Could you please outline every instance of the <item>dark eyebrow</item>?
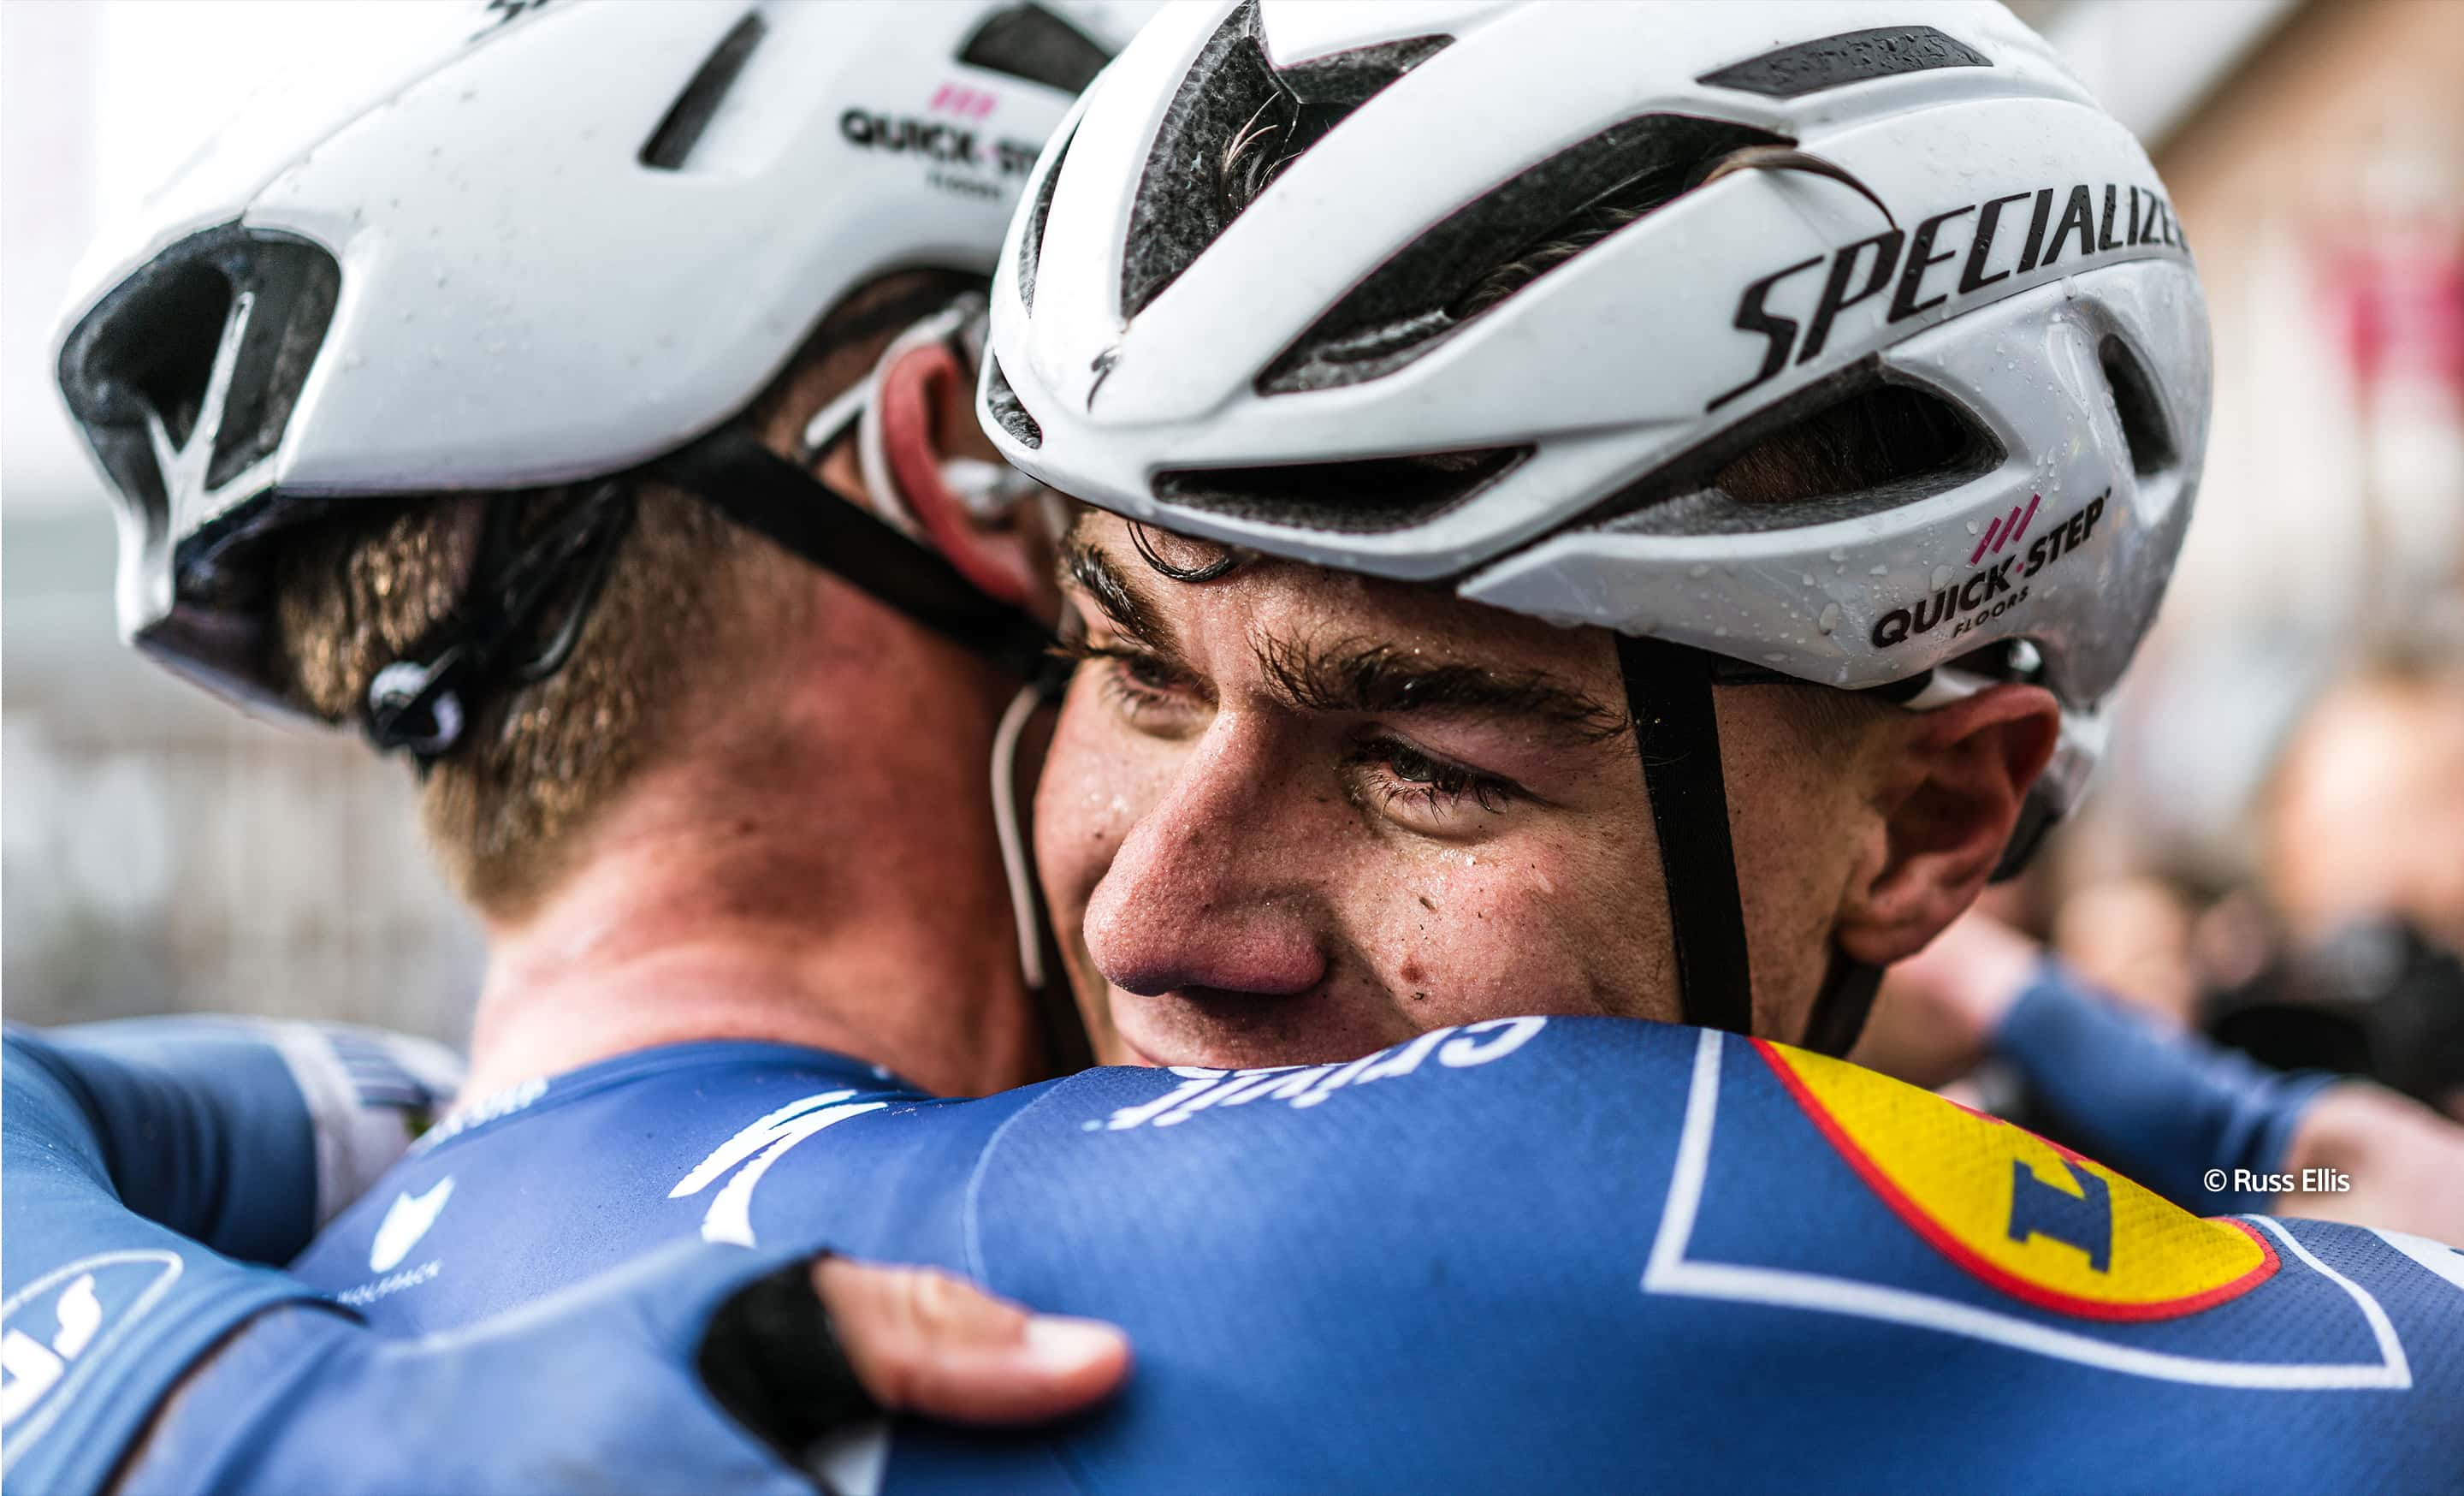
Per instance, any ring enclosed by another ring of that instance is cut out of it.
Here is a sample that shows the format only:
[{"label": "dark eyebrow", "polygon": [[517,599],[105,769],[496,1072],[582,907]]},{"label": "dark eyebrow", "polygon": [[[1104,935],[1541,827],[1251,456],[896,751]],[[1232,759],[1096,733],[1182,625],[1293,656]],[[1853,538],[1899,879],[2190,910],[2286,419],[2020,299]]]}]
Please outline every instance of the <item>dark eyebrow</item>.
[{"label": "dark eyebrow", "polygon": [[[1507,672],[1463,662],[1428,663],[1390,644],[1353,638],[1322,647],[1267,636],[1255,646],[1262,669],[1287,703],[1304,710],[1374,714],[1427,710],[1470,711],[1532,719],[1574,742],[1589,744],[1617,738],[1631,729],[1629,715],[1542,671]],[[1173,662],[1179,661],[1173,632],[1151,597],[1115,566],[1078,526],[1063,542],[1062,575],[1091,600],[1116,629]]]},{"label": "dark eyebrow", "polygon": [[1061,560],[1064,582],[1073,584],[1090,598],[1116,629],[1155,650],[1168,650],[1174,636],[1153,601],[1105,557],[1101,549],[1074,528],[1064,542]]},{"label": "dark eyebrow", "polygon": [[1375,714],[1443,709],[1532,718],[1574,742],[1592,744],[1621,736],[1631,727],[1627,715],[1542,671],[1503,672],[1468,663],[1427,663],[1390,644],[1350,638],[1324,647],[1266,636],[1256,647],[1259,663],[1290,704],[1308,710]]}]

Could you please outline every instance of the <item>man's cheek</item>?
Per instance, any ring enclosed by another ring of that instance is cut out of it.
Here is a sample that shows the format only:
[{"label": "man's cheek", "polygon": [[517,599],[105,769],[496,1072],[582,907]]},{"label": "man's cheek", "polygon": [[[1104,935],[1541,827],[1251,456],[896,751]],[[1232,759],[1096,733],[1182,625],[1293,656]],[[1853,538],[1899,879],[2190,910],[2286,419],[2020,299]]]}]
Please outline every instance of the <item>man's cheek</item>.
[{"label": "man's cheek", "polygon": [[1556,916],[1555,901],[1537,880],[1514,870],[1493,878],[1447,877],[1408,885],[1387,910],[1388,936],[1379,943],[1381,974],[1399,1006],[1429,1026],[1535,1012],[1592,1011],[1576,945]]},{"label": "man's cheek", "polygon": [[1036,797],[1037,863],[1056,910],[1079,910],[1103,878],[1129,834],[1166,792],[1186,746],[1146,738],[1133,733],[1081,691],[1073,690],[1058,723]]},{"label": "man's cheek", "polygon": [[1035,800],[1036,854],[1048,899],[1057,909],[1076,913],[1114,855],[1129,825],[1126,803],[1105,785],[1107,764],[1073,700],[1058,723]]}]

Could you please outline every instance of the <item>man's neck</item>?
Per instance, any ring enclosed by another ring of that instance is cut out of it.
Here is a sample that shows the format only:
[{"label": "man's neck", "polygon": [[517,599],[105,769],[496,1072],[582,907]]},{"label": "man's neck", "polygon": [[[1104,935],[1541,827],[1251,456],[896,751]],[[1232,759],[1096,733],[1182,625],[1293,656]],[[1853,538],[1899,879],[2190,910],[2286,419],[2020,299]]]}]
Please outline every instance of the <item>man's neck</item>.
[{"label": "man's neck", "polygon": [[514,921],[491,922],[489,972],[474,1024],[470,1096],[649,1047],[716,1038],[759,1039],[828,1049],[886,1066],[936,1094],[980,1094],[1038,1078],[1046,1045],[1021,979],[986,788],[990,720],[901,734],[874,730],[781,761],[773,755],[690,755],[643,775],[590,831],[570,873],[541,904]]}]

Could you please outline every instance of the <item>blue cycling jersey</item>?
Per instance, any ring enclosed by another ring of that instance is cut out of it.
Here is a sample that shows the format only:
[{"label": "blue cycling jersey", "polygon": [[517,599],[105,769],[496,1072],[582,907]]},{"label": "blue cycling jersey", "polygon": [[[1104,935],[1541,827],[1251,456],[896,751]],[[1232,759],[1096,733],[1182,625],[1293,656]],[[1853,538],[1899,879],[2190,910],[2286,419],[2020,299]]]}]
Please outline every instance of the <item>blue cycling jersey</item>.
[{"label": "blue cycling jersey", "polygon": [[470,1324],[680,1238],[795,1245],[950,1267],[1040,1309],[1109,1318],[1131,1332],[1139,1368],[1120,1401],[1062,1430],[992,1440],[900,1426],[873,1472],[884,1490],[1979,1487],[2000,1490],[2452,1489],[2464,1466],[2464,1254],[2411,1237],[2313,1222],[2193,1217],[2096,1162],[1868,1071],[1784,1047],[1686,1028],[1607,1019],[1517,1018],[1438,1031],[1350,1064],[1265,1071],[1101,1070],[977,1102],[929,1099],[867,1064],[795,1047],[720,1041],[634,1054],[483,1102],[430,1136],[295,1263],[295,1271],[383,1325],[428,1330]]}]

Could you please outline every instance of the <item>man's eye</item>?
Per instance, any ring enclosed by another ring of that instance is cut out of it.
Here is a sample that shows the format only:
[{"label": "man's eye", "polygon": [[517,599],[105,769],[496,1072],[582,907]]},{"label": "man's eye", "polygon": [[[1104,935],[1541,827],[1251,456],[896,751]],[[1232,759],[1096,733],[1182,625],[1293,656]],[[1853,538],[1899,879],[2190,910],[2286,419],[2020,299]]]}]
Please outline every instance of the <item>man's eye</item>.
[{"label": "man's eye", "polygon": [[1186,672],[1161,657],[1123,644],[1080,641],[1061,646],[1062,653],[1085,665],[1095,688],[1129,721],[1144,726],[1160,726],[1175,719],[1196,703],[1199,693]]},{"label": "man's eye", "polygon": [[1364,790],[1381,805],[1419,829],[1463,829],[1463,818],[1476,811],[1496,815],[1522,793],[1510,780],[1439,758],[1397,738],[1380,738],[1360,745],[1350,759]]},{"label": "man's eye", "polygon": [[1120,672],[1141,688],[1159,693],[1174,690],[1184,683],[1177,672],[1154,657],[1134,654],[1125,654],[1115,657]]},{"label": "man's eye", "polygon": [[1414,784],[1426,784],[1450,793],[1460,793],[1469,776],[1468,771],[1438,761],[1416,749],[1397,743],[1387,750],[1386,764],[1397,779]]}]

